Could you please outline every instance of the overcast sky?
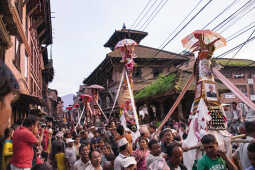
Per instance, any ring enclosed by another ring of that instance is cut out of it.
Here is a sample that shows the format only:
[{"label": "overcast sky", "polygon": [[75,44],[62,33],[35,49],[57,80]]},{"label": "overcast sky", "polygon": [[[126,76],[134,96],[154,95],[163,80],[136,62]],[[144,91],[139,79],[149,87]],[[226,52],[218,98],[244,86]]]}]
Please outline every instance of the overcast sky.
[{"label": "overcast sky", "polygon": [[[148,26],[145,30],[149,35],[140,43],[143,45],[158,48],[169,35],[181,22],[190,11],[201,1],[198,7],[179,28],[183,27],[209,0],[124,0],[51,0],[53,30],[53,55],[55,74],[54,81],[50,84],[50,88],[58,89],[60,96],[71,93],[75,93],[84,79],[102,62],[106,55],[110,50],[102,46],[110,37],[116,29],[121,29],[124,22],[127,28],[131,28],[139,30],[148,17],[160,2],[165,3],[162,9],[155,18]],[[183,31],[166,46],[165,50],[177,53],[181,52],[183,48],[181,44],[181,39],[194,30],[203,28],[207,23],[217,15],[225,8],[233,2],[234,0],[213,0]],[[251,10],[249,13],[242,17],[233,20],[216,31],[225,37],[229,37],[238,30],[255,21],[255,10]],[[236,0],[233,6],[216,20],[209,25],[206,29],[212,29],[249,0]],[[255,59],[254,50],[255,52],[255,43],[253,42],[244,46],[235,58],[240,58]],[[247,39],[254,30],[254,28],[242,35],[242,36],[229,42],[228,46],[217,51],[216,56],[242,42]],[[132,25],[142,10],[149,1],[149,8],[155,1],[155,4],[146,17],[143,18],[138,26],[134,28]],[[255,4],[250,4],[247,8],[247,10],[254,8]],[[233,57],[234,52],[226,56]]]}]

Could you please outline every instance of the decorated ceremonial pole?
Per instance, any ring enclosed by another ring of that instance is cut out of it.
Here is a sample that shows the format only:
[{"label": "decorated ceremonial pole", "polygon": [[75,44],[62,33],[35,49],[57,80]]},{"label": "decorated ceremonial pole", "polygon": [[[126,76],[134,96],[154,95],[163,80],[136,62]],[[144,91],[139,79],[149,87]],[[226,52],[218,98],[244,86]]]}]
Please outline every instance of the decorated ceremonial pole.
[{"label": "decorated ceremonial pole", "polygon": [[73,107],[73,112],[74,122],[78,123],[78,122],[80,115],[80,105],[79,104],[75,104],[71,107]]},{"label": "decorated ceremonial pole", "polygon": [[81,94],[80,96],[82,100],[83,105],[84,105],[83,107],[83,111],[81,116],[80,117],[79,123],[80,122],[82,117],[86,110],[86,113],[84,117],[84,121],[83,125],[84,124],[87,122],[88,122],[92,121],[93,113],[90,106],[90,102],[92,101],[92,97],[89,95],[85,94]]},{"label": "decorated ceremonial pole", "polygon": [[92,90],[92,94],[94,106],[93,108],[94,110],[94,114],[96,117],[100,117],[101,115],[102,114],[108,123],[109,121],[107,117],[103,111],[100,105],[99,104],[99,92],[100,90],[104,90],[104,87],[95,84],[90,86],[87,88]]},{"label": "decorated ceremonial pole", "polygon": [[63,120],[67,122],[69,118],[69,121],[71,121],[71,113],[72,109],[73,109],[71,105],[67,106],[66,109],[67,111],[68,109],[67,113],[64,118],[66,120]]},{"label": "decorated ceremonial pole", "polygon": [[139,123],[136,108],[133,92],[133,79],[132,75],[134,67],[134,58],[135,56],[134,49],[137,44],[134,40],[130,39],[123,39],[116,44],[115,49],[115,50],[119,50],[122,57],[122,58],[121,62],[125,65],[124,66],[119,87],[114,105],[115,106],[117,99],[120,106],[120,115],[121,123],[125,128],[129,128],[130,129],[134,132],[138,132],[139,127]]}]

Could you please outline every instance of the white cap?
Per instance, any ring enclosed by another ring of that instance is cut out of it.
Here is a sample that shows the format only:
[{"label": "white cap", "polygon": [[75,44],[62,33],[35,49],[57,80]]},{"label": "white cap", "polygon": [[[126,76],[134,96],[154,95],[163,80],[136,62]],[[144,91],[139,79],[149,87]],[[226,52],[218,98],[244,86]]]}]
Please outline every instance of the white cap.
[{"label": "white cap", "polygon": [[71,143],[75,141],[71,138],[67,138],[66,141],[66,143]]},{"label": "white cap", "polygon": [[137,163],[134,157],[128,157],[122,160],[122,166],[125,168],[129,167],[131,165],[136,165]]},{"label": "white cap", "polygon": [[166,128],[162,130],[162,132],[169,131],[172,133],[172,129],[170,128]]},{"label": "white cap", "polygon": [[124,137],[122,138],[117,141],[118,145],[118,147],[121,147],[127,144],[128,144],[128,142],[126,138]]}]

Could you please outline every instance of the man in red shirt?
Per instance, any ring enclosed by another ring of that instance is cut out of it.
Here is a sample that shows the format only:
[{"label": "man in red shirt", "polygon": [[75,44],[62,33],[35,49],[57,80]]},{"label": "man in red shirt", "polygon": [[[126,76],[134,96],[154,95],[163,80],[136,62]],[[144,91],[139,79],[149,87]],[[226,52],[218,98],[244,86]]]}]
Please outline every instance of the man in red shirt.
[{"label": "man in red shirt", "polygon": [[13,155],[11,161],[11,170],[30,170],[32,167],[32,162],[34,155],[33,146],[38,144],[39,142],[37,138],[36,137],[38,134],[38,128],[39,120],[33,117],[32,117],[25,119],[23,125],[14,132],[13,141]]}]

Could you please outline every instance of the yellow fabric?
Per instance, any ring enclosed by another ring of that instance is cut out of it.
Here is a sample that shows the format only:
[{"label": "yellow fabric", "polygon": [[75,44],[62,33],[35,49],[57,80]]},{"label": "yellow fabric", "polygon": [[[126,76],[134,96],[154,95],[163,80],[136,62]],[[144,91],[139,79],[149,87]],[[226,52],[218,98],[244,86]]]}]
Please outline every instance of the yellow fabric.
[{"label": "yellow fabric", "polygon": [[55,157],[57,164],[57,170],[67,170],[66,165],[65,167],[65,162],[64,153],[57,153],[55,156]]},{"label": "yellow fabric", "polygon": [[13,154],[13,144],[10,142],[6,142],[6,144],[5,142],[3,146],[2,159],[2,166],[1,170],[5,170],[7,169],[7,165],[9,164],[10,159]]}]

